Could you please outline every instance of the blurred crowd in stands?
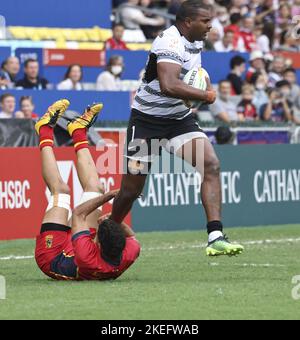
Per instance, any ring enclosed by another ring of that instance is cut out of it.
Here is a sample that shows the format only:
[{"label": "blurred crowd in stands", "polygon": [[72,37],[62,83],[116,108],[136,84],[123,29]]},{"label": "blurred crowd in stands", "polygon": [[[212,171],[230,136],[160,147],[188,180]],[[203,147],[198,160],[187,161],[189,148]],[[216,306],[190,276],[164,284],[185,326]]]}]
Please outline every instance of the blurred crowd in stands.
[{"label": "blurred crowd in stands", "polygon": [[[209,107],[211,113],[213,117],[228,123],[234,121],[255,121],[257,120],[279,122],[292,122],[300,125],[300,87],[297,82],[296,70],[291,65],[291,61],[280,56],[265,55],[259,51],[253,51],[250,55],[249,68],[246,70],[246,61],[242,56],[238,55],[234,56],[230,62],[231,71],[225,79],[220,80],[217,89],[217,101]],[[201,120],[201,112],[196,107],[195,111],[199,114]]]},{"label": "blurred crowd in stands", "polygon": [[[291,34],[293,32],[297,34],[295,30],[300,20],[297,16],[300,15],[300,0],[204,0],[204,2],[211,6],[213,15],[212,28],[206,46],[206,50],[225,51],[238,51],[240,52],[258,50],[268,54],[271,50],[300,51],[299,39],[295,39],[295,35]],[[176,15],[179,6],[185,0],[113,0],[115,8],[119,8],[120,18],[126,29],[140,29],[148,39],[153,39],[168,23],[164,14],[171,14]],[[157,9],[162,12],[161,16],[154,11],[155,15],[144,11],[141,7],[153,9]]]},{"label": "blurred crowd in stands", "polygon": [[13,94],[8,93],[4,93],[0,98],[0,107],[1,105],[0,114],[0,119],[9,119],[13,118],[24,119],[37,119],[38,115],[34,112],[34,104],[31,96],[23,96],[20,98],[19,105],[19,110],[16,110],[17,106],[16,100]]},{"label": "blurred crowd in stands", "polygon": [[[220,52],[250,52],[250,58],[248,68],[244,58],[238,54],[231,59],[230,64],[231,72],[215,86],[218,94],[216,102],[209,107],[211,117],[225,122],[238,121],[256,121],[293,122],[300,125],[300,88],[297,82],[297,77],[292,60],[274,55],[273,51],[285,51],[296,52],[300,51],[300,38],[297,37],[300,12],[300,0],[287,1],[271,0],[203,0],[211,6],[214,16],[212,23],[212,29],[205,44],[205,50]],[[105,42],[105,50],[116,50],[116,54],[110,57],[105,68],[95,80],[95,89],[101,91],[118,91],[122,90],[121,76],[126,66],[122,57],[117,54],[117,50],[128,50],[127,44],[123,40],[124,30],[141,30],[147,39],[154,39],[172,20],[169,14],[175,15],[178,8],[183,0],[113,0],[114,8],[119,14],[113,26],[113,36]],[[16,102],[13,95],[9,94],[9,89],[31,89],[42,90],[55,88],[59,90],[85,90],[82,66],[75,64],[70,66],[59,84],[52,85],[45,79],[39,75],[39,64],[37,60],[29,59],[24,63],[24,74],[21,79],[17,79],[20,69],[20,61],[15,57],[10,57],[2,62],[0,74],[0,88],[5,91],[0,100],[1,109],[0,118],[35,118],[34,105],[31,97],[22,97],[17,113]],[[193,110],[201,120],[203,108],[195,106]],[[149,12],[144,10],[149,8],[156,11]]]}]

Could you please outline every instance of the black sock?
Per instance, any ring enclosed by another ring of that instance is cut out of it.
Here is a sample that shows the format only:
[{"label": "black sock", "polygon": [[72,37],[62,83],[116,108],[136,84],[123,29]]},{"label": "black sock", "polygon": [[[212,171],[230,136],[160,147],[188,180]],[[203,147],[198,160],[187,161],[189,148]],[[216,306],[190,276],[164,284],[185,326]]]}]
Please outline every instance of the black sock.
[{"label": "black sock", "polygon": [[219,231],[223,232],[223,226],[221,221],[211,221],[207,223],[207,233],[209,234],[214,231]]}]

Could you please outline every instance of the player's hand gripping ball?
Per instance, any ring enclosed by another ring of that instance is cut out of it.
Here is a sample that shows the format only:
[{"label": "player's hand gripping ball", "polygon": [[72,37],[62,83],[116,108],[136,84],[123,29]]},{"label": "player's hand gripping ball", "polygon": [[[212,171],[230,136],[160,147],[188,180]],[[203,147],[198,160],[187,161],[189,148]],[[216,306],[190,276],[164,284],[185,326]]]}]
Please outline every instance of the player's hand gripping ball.
[{"label": "player's hand gripping ball", "polygon": [[[203,68],[200,68],[196,69],[191,69],[185,76],[183,80],[187,85],[188,85],[206,92],[207,93],[207,97],[205,101],[205,103],[210,104],[211,104],[215,101],[216,97],[216,93],[215,92],[212,88],[210,82],[210,78],[208,72]],[[200,102],[196,101],[198,102],[193,102],[198,105],[199,103],[203,104],[204,102]]]}]

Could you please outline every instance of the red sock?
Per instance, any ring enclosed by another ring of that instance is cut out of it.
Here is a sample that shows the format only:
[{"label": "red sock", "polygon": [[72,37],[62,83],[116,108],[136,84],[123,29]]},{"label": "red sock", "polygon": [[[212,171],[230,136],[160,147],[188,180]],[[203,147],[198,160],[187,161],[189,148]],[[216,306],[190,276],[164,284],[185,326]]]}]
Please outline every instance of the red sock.
[{"label": "red sock", "polygon": [[72,135],[75,150],[77,153],[80,149],[87,148],[89,147],[89,143],[87,137],[87,131],[84,127],[83,129],[78,129],[74,131]]},{"label": "red sock", "polygon": [[53,147],[54,142],[53,139],[53,128],[47,125],[45,125],[41,127],[39,131],[40,143],[40,149],[41,149],[47,146]]}]

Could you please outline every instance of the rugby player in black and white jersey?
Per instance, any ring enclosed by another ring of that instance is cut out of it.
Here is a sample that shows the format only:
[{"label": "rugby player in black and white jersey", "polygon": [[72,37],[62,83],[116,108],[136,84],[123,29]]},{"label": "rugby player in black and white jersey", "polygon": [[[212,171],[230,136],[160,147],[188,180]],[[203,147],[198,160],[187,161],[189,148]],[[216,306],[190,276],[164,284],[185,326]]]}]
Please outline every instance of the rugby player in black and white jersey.
[{"label": "rugby player in black and white jersey", "polygon": [[[243,252],[243,246],[230,243],[223,233],[223,226],[221,220],[221,201],[220,164],[215,152],[209,140],[196,121],[188,104],[189,101],[198,101],[212,104],[217,98],[208,78],[206,92],[183,83],[183,77],[189,70],[201,67],[201,53],[203,46],[203,42],[211,28],[211,7],[206,5],[200,0],[188,0],[183,2],[177,14],[176,23],[156,38],[151,49],[142,84],[137,92],[132,105],[132,111],[127,132],[127,148],[126,153],[128,172],[123,175],[121,189],[114,201],[111,218],[120,224],[130,210],[134,201],[138,198],[142,191],[153,159],[159,152],[153,150],[153,141],[164,141],[163,146],[169,152],[175,154],[191,164],[201,173],[202,177],[201,195],[207,218],[208,244],[206,251],[208,256],[223,255],[235,255]],[[145,144],[147,152],[142,153],[136,151],[145,150]],[[198,161],[201,154],[202,162]]]}]

